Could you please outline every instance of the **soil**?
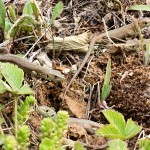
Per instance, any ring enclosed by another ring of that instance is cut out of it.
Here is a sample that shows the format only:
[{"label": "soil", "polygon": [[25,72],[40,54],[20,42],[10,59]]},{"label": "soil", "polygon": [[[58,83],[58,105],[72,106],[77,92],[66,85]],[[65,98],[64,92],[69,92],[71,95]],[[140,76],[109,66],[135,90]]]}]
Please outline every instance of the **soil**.
[{"label": "soil", "polygon": [[[54,107],[56,111],[61,110],[67,110],[72,117],[91,119],[96,122],[106,124],[107,122],[102,113],[102,109],[97,102],[98,96],[98,84],[102,87],[104,80],[105,72],[108,59],[111,58],[112,63],[111,68],[111,81],[112,87],[110,95],[106,100],[107,105],[118,111],[124,115],[126,119],[131,118],[144,128],[145,135],[149,135],[150,133],[150,66],[143,65],[143,55],[142,51],[132,50],[134,51],[127,51],[124,49],[110,53],[107,50],[106,44],[99,46],[96,51],[92,54],[84,67],[78,76],[73,82],[68,92],[64,96],[64,92],[73,75],[72,73],[65,75],[66,79],[59,83],[55,83],[30,76],[30,74],[26,74],[26,80],[35,92],[35,96],[38,102],[37,105],[46,105],[50,107]],[[58,29],[56,26],[53,26],[53,34],[57,36],[62,36],[77,35],[89,31],[93,33],[100,33],[104,31],[104,26],[101,18],[105,19],[108,30],[121,27],[124,20],[126,24],[131,22],[133,16],[137,18],[141,17],[141,13],[138,11],[127,11],[128,7],[134,4],[145,4],[145,0],[136,1],[121,1],[121,9],[119,4],[111,1],[97,0],[98,1],[90,0],[91,1],[81,0],[75,1],[63,0],[65,8],[63,12],[58,18],[61,28]],[[69,127],[67,135],[71,140],[79,140],[82,142],[86,142],[86,140],[95,147],[101,145],[106,144],[107,140],[101,137],[96,137],[87,133],[84,129],[78,126]],[[60,66],[60,62],[62,62],[64,68],[71,68],[70,63],[79,66],[81,64],[85,54],[73,52],[62,52],[58,57],[56,56],[53,60],[56,69]],[[38,136],[39,132],[39,128],[42,117],[34,111],[28,122],[32,131],[31,139],[32,143],[30,149],[36,150],[38,146],[39,142]],[[11,122],[9,118],[12,114],[13,107],[10,101],[11,96],[8,92],[4,94],[0,95],[0,102],[6,106],[3,112],[6,123],[3,127],[11,126]],[[31,47],[26,45],[24,41],[18,43],[14,43],[10,51],[12,54],[21,53],[25,53]],[[45,15],[45,10],[54,6],[55,1],[52,2],[42,1],[41,9],[41,13]],[[133,150],[136,141],[138,137],[137,136],[129,141],[129,149]],[[143,34],[143,38],[150,38],[150,28],[147,28],[142,31]],[[33,51],[37,51],[40,46],[44,51],[45,44],[38,44]],[[150,12],[143,11],[143,17],[150,17]],[[79,22],[74,25],[74,18],[78,18]],[[22,4],[17,3],[21,11]],[[47,52],[50,57],[52,56],[52,52]],[[65,20],[60,20],[65,16]],[[128,37],[129,39],[133,39],[133,37]]]}]

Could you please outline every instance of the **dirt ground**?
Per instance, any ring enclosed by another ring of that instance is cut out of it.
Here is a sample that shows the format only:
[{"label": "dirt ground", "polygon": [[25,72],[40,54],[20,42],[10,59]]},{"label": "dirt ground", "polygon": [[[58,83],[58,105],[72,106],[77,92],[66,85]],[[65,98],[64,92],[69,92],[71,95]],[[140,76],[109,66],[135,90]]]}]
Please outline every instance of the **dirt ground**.
[{"label": "dirt ground", "polygon": [[[131,118],[143,127],[146,135],[150,134],[150,66],[143,65],[143,55],[142,51],[135,50],[127,51],[123,48],[114,52],[110,52],[105,44],[101,44],[91,55],[83,69],[73,82],[65,96],[64,92],[74,73],[65,74],[66,79],[59,83],[55,83],[41,79],[33,78],[31,80],[30,74],[26,74],[26,80],[35,92],[36,99],[38,100],[38,105],[46,105],[50,107],[54,107],[56,111],[61,110],[67,110],[72,117],[91,119],[92,120],[99,123],[107,123],[101,112],[102,110],[97,103],[98,93],[98,84],[102,87],[104,79],[105,71],[108,59],[111,58],[112,62],[111,71],[111,81],[112,87],[111,92],[106,101],[108,106],[122,113],[125,117],[127,119]],[[103,17],[106,23],[107,29],[110,30],[123,26],[123,22],[130,24],[133,15],[134,18],[145,17],[150,17],[150,12],[143,12],[142,14],[138,11],[127,11],[128,7],[134,4],[145,4],[145,0],[139,1],[134,1],[132,2],[128,0],[124,1],[120,1],[121,5],[112,1],[96,0],[98,1],[90,0],[89,1],[83,0],[72,1],[64,0],[65,9],[58,19],[61,26],[58,28],[54,26],[53,34],[57,36],[64,36],[77,35],[89,31],[94,34],[95,33],[99,34],[105,31],[102,19]],[[71,68],[70,64],[76,64],[79,68],[86,53],[68,52],[63,52],[58,56],[54,60],[56,68],[59,67],[60,62],[62,62],[64,68]],[[31,139],[32,143],[31,149],[37,149],[39,142],[38,136],[39,132],[39,127],[42,117],[38,114],[35,111],[31,116],[28,122],[32,131],[32,135]],[[93,137],[93,135],[87,135],[86,130],[81,133],[76,130],[69,129],[68,136],[74,140],[79,140],[85,143],[85,139],[84,135],[86,134],[88,140],[91,145],[101,145],[105,144],[107,140],[103,138]],[[10,102],[8,105],[8,97],[12,96],[7,93],[0,96],[0,102],[3,104],[7,104],[4,112],[8,124],[10,123],[8,117],[12,112],[12,106]],[[17,52],[24,53],[30,48],[24,44],[24,42],[14,43],[13,47],[10,52],[14,54],[19,53]],[[49,7],[53,7],[55,1],[52,3],[43,0],[41,4],[41,10],[43,14]],[[148,27],[142,30],[143,38],[147,39],[150,38],[150,28]],[[134,139],[129,141],[129,149],[133,150],[137,136]],[[75,18],[80,20],[77,24],[73,23]],[[138,35],[134,37],[127,37],[130,39],[139,38]],[[44,50],[45,43],[39,46]],[[47,53],[51,58],[52,53],[48,51]],[[21,7],[21,3],[17,5]],[[65,20],[61,20],[64,16]],[[125,41],[128,39],[122,39]],[[114,42],[118,43],[120,42],[116,41]],[[36,51],[35,47],[34,51]]]}]

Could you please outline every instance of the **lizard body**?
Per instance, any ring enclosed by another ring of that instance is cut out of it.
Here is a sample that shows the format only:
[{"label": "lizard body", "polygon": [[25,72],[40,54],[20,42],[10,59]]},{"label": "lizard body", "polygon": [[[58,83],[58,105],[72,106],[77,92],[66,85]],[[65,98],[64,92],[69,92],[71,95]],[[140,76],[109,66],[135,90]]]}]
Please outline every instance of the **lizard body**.
[{"label": "lizard body", "polygon": [[[122,27],[112,30],[108,31],[108,35],[111,37],[116,38],[122,38],[126,37],[130,35],[134,35],[135,33],[136,27],[138,23],[138,26],[142,28],[146,26],[149,26],[150,24],[150,19],[148,18],[141,18],[143,19],[139,19],[128,25],[126,25]],[[64,96],[67,93],[71,85],[74,80],[78,75],[86,63],[88,59],[89,58],[92,51],[95,43],[101,43],[105,37],[106,39],[107,37],[107,36],[106,32],[103,33],[97,36],[95,35],[92,39],[90,43],[88,51],[85,56],[80,66],[77,71],[74,75],[66,88],[65,93],[64,91]]]},{"label": "lizard body", "polygon": [[34,71],[38,73],[39,74],[45,75],[48,76],[49,79],[54,81],[58,81],[64,79],[64,76],[60,71],[51,69],[36,65],[27,61],[24,59],[16,56],[12,54],[1,54],[0,57],[0,61],[5,62],[10,62],[15,64],[22,68],[22,69],[30,71]]},{"label": "lizard body", "polygon": [[[77,118],[69,117],[69,121],[68,119],[69,124],[76,124],[83,127],[85,129],[89,132],[94,133],[95,129],[98,129],[102,127],[102,124],[100,124],[96,122],[89,120],[85,119],[81,119]],[[43,116],[44,117],[55,117],[56,115],[56,114],[55,110],[47,106],[38,106],[37,108],[37,112]]]}]

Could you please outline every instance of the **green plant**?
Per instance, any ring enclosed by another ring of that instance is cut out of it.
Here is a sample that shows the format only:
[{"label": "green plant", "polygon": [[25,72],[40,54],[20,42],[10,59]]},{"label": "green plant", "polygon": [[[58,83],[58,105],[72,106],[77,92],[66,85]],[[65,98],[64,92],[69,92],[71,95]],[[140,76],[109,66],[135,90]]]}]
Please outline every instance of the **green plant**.
[{"label": "green plant", "polygon": [[137,145],[138,143],[139,150],[150,150],[150,139],[146,138],[141,138],[143,139],[138,140]]},{"label": "green plant", "polygon": [[0,0],[0,7],[1,5],[0,10],[0,28],[1,26],[4,30],[5,24],[6,12],[4,2],[3,4],[3,0]]},{"label": "green plant", "polygon": [[33,92],[28,85],[29,84],[23,84],[24,77],[24,73],[22,69],[18,68],[18,66],[8,63],[0,63],[0,93],[3,93],[7,91],[11,92],[14,98],[14,113],[15,133],[15,137],[7,135],[3,135],[4,142],[1,144],[4,144],[4,149],[8,150],[14,149],[12,150],[16,149],[15,143],[17,143],[17,149],[20,150],[24,149],[25,150],[29,144],[29,131],[28,126],[23,125],[24,122],[28,119],[29,115],[32,111],[32,106],[36,101],[34,97],[30,95],[23,101],[20,100],[20,107],[18,102],[19,98],[19,94],[20,95],[32,94]]},{"label": "green plant", "polygon": [[17,19],[16,12],[15,14],[15,9],[14,5],[9,5],[8,8],[9,13],[9,17],[12,22],[15,22]]},{"label": "green plant", "polygon": [[57,17],[57,16],[61,14],[63,10],[63,3],[60,1],[59,1],[54,8],[51,19],[50,20],[50,25],[52,25]]},{"label": "green plant", "polygon": [[14,96],[17,95],[33,94],[33,92],[30,88],[28,84],[26,84],[22,85],[22,83],[24,79],[24,73],[22,69],[21,69],[17,67],[19,66],[8,63],[0,63],[0,72],[2,76],[5,80],[0,79],[0,93],[5,93],[3,92],[7,91],[11,92]]},{"label": "green plant", "polygon": [[106,125],[103,127],[99,129],[98,128],[97,134],[100,135],[101,135],[108,138],[115,139],[127,140],[133,137],[141,131],[142,127],[138,125],[133,121],[131,120],[133,119],[128,119],[127,122],[125,121],[124,116],[120,113],[116,111],[112,110],[105,110],[103,111],[102,111],[105,117],[108,121],[111,124]]},{"label": "green plant", "polygon": [[69,117],[67,112],[65,111],[59,111],[56,116],[55,120],[54,120],[51,118],[44,118],[41,123],[41,139],[42,139],[41,143],[39,147],[40,150],[55,150],[62,149],[61,145],[63,140],[63,134],[65,129],[67,129],[68,121],[68,117]]},{"label": "green plant", "polygon": [[18,105],[18,110],[17,108],[18,112],[17,116],[18,122],[18,124],[21,125],[28,119],[31,112],[33,111],[32,106],[32,105],[36,103],[36,99],[32,96],[31,95],[27,97],[26,98],[24,101],[20,101],[20,105]]},{"label": "green plant", "polygon": [[109,142],[109,148],[106,150],[127,150],[127,143],[119,139],[115,139],[110,141]]},{"label": "green plant", "polygon": [[17,149],[20,150],[27,150],[29,145],[30,145],[29,141],[30,131],[27,125],[22,125],[24,126],[20,126],[18,129],[17,134],[17,140],[18,144]]},{"label": "green plant", "polygon": [[5,93],[3,92],[8,91],[12,93],[14,97],[15,111],[15,129],[17,133],[17,123],[18,125],[17,120],[18,122],[17,117],[18,100],[18,95],[32,94],[33,92],[29,87],[27,84],[22,85],[22,84],[24,77],[24,73],[22,69],[18,68],[18,66],[8,63],[2,63],[0,64],[1,68],[1,73],[5,80],[4,82],[4,80],[0,80],[0,93]]},{"label": "green plant", "polygon": [[34,27],[37,27],[38,23],[37,24],[38,19],[38,15],[39,15],[38,9],[36,4],[30,0],[28,0],[25,4],[24,9],[23,7],[23,12],[22,16],[18,17],[15,13],[15,10],[13,5],[10,5],[8,8],[9,17],[7,17],[6,12],[6,10],[4,4],[2,0],[0,0],[0,25],[3,29],[5,34],[5,38],[7,39],[12,38],[18,33],[20,36],[21,31],[27,31],[28,33],[33,30]]},{"label": "green plant", "polygon": [[3,149],[6,150],[28,150],[28,147],[30,143],[29,142],[30,131],[28,127],[29,126],[24,125],[22,127],[21,125],[18,129],[17,134],[17,139],[12,135],[6,135],[6,134],[0,137],[2,138],[0,138],[1,144],[0,142],[1,146],[3,143]]},{"label": "green plant", "polygon": [[10,135],[7,135],[5,138],[5,140],[3,148],[5,150],[17,150],[17,142],[14,136]]},{"label": "green plant", "polygon": [[15,106],[14,105],[15,112],[14,110],[15,114],[15,134],[17,131],[18,123],[17,116],[18,100],[18,95],[32,94],[33,92],[29,87],[27,84],[22,85],[22,84],[24,77],[24,73],[22,69],[18,68],[18,66],[8,63],[1,63],[0,65],[1,69],[0,71],[5,80],[4,82],[4,80],[0,80],[0,93],[5,93],[3,92],[8,91],[12,93],[14,97],[14,104]]},{"label": "green plant", "polygon": [[[34,0],[30,0],[26,1],[26,2],[23,9],[22,14],[21,16],[17,16],[15,12],[15,7],[12,5],[8,6],[8,12],[9,16],[7,18],[5,6],[2,0],[0,0],[0,27],[2,27],[4,31],[5,39],[7,39],[14,38],[17,34],[18,36],[20,35],[22,31],[27,31],[25,32],[29,33],[34,30],[35,31],[37,31],[39,35],[39,25],[47,24],[47,26],[51,26],[58,15],[62,13],[63,8],[63,4],[61,1],[57,3],[52,14],[52,16],[49,22],[50,23],[45,22],[44,20],[40,19],[40,15],[38,6],[36,1]],[[40,20],[40,24],[38,23]]]},{"label": "green plant", "polygon": [[98,100],[98,105],[105,108],[108,108],[106,102],[106,100],[110,93],[111,89],[111,87],[112,87],[110,82],[111,74],[111,59],[109,59],[106,67],[106,72],[103,85],[101,92],[101,97],[99,101]]},{"label": "green plant", "polygon": [[111,73],[111,59],[109,59],[107,65],[106,69],[106,73],[103,86],[102,89],[101,97],[101,101],[105,101],[108,96],[110,93],[111,87],[112,87],[110,83]]}]

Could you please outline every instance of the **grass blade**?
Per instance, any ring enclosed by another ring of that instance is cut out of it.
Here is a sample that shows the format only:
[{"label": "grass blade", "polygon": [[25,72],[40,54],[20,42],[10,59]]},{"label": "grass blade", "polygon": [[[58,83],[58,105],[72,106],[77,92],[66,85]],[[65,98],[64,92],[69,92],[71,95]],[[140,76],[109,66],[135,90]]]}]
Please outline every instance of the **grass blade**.
[{"label": "grass blade", "polygon": [[3,28],[5,27],[5,23],[6,13],[5,4],[4,6],[3,0],[0,0],[0,27],[4,27]]},{"label": "grass blade", "polygon": [[136,6],[132,6],[127,10],[132,10],[145,11],[150,11],[150,6],[148,5],[134,5]]},{"label": "grass blade", "polygon": [[106,99],[110,93],[111,87],[110,83],[111,73],[111,59],[109,59],[107,65],[106,69],[106,73],[103,86],[102,88],[101,101],[107,100]]},{"label": "grass blade", "polygon": [[50,20],[50,24],[51,26],[57,17],[58,16],[62,13],[63,9],[63,4],[60,0],[60,2],[58,2],[54,8],[51,19]]}]

